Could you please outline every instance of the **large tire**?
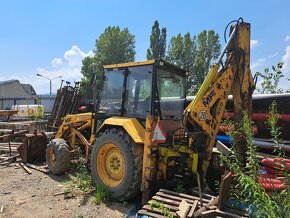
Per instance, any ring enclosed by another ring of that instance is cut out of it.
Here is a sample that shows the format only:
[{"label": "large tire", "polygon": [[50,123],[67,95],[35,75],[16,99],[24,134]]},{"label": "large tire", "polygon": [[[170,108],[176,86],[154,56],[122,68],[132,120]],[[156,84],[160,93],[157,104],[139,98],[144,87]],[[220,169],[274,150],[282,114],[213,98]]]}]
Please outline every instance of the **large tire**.
[{"label": "large tire", "polygon": [[48,165],[48,166],[52,173],[57,175],[62,174],[69,170],[70,166],[70,153],[68,148],[69,148],[64,139],[58,138],[50,141],[47,147],[46,152],[46,161]]},{"label": "large tire", "polygon": [[142,145],[135,144],[133,140],[121,129],[108,129],[99,136],[94,145],[91,155],[91,171],[93,180],[95,184],[100,184],[106,187],[110,192],[112,197],[121,201],[130,199],[140,192],[140,188],[142,176],[142,169],[143,149]]}]

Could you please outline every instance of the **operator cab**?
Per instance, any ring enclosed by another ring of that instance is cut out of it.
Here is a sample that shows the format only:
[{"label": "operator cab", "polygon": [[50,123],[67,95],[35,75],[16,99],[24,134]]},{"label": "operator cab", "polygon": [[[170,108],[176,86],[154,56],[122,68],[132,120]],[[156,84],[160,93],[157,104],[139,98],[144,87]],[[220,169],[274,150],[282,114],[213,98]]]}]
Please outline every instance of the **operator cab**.
[{"label": "operator cab", "polygon": [[105,71],[103,84],[99,99],[98,113],[106,114],[106,116],[117,116],[132,117],[141,119],[145,119],[147,115],[151,115],[160,116],[161,119],[167,119],[180,120],[186,103],[186,71],[174,65],[168,63],[162,60],[147,60],[149,61],[138,62],[134,62],[119,64],[105,65],[104,68]]}]

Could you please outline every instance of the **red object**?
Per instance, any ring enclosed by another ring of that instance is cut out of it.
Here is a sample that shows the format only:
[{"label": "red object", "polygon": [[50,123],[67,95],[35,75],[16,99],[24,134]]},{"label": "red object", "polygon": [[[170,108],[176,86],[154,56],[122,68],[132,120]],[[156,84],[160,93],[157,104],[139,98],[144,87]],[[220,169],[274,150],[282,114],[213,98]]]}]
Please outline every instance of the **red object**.
[{"label": "red object", "polygon": [[279,175],[283,176],[284,174],[284,172],[280,170],[265,166],[264,165],[264,169],[269,173],[272,174]]},{"label": "red object", "polygon": [[287,184],[288,186],[288,181],[284,178],[279,179],[269,178],[264,178],[260,177],[259,180],[260,183],[264,183],[277,184]]},{"label": "red object", "polygon": [[288,188],[288,185],[286,184],[278,184],[268,183],[260,182],[261,186],[266,190],[283,190]]},{"label": "red object", "polygon": [[86,106],[80,106],[79,109],[79,111],[85,111],[86,110]]},{"label": "red object", "polygon": [[275,168],[280,170],[284,170],[285,168],[289,173],[290,169],[290,162],[289,158],[288,160],[284,158],[285,159],[279,158],[274,158],[276,159],[269,158],[265,158],[267,159],[263,159],[261,162],[263,165],[268,167]]},{"label": "red object", "polygon": [[274,158],[274,161],[282,164],[287,163],[285,164],[290,164],[290,159],[282,158]]},{"label": "red object", "polygon": [[[231,130],[230,126],[226,125],[220,125],[218,128],[218,132],[229,132],[227,131]],[[253,133],[256,134],[258,133],[257,127],[252,127]]]},{"label": "red object", "polygon": [[[267,120],[269,117],[270,116],[266,113],[252,113],[252,119],[255,120]],[[283,121],[287,121],[290,122],[290,114],[279,114],[279,119]],[[225,119],[227,117],[233,119],[234,119],[235,115],[234,112],[226,112],[224,115]]]}]

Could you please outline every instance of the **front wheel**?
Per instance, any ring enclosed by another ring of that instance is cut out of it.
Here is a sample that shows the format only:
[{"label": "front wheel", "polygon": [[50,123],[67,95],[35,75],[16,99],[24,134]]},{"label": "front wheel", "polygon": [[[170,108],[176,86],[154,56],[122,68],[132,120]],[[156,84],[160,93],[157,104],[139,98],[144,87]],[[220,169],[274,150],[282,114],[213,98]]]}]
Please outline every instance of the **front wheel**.
[{"label": "front wheel", "polygon": [[51,173],[58,175],[58,174],[62,174],[69,170],[70,164],[70,153],[68,147],[65,140],[60,138],[58,138],[50,141],[47,147],[46,152],[46,161],[50,170],[53,172]]},{"label": "front wheel", "polygon": [[136,145],[124,130],[111,129],[107,129],[96,141],[91,154],[91,169],[92,177],[95,183],[105,186],[110,192],[113,198],[120,200],[126,200],[135,196],[140,190],[142,174],[143,145]]}]

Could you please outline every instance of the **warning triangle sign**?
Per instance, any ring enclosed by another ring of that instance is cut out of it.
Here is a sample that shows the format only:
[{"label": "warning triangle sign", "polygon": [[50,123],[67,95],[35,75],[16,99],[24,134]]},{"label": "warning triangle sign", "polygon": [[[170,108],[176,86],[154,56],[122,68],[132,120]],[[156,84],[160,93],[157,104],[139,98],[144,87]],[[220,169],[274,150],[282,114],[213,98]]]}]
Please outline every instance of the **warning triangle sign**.
[{"label": "warning triangle sign", "polygon": [[166,139],[166,134],[158,122],[153,129],[151,140],[152,143],[165,143]]}]

